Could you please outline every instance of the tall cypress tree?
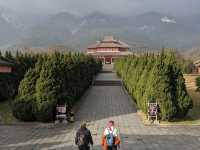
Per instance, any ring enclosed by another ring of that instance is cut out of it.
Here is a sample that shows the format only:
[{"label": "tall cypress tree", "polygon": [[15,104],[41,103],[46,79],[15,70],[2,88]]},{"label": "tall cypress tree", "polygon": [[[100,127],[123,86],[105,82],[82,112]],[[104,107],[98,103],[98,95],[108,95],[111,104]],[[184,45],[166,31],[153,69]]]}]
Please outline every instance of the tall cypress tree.
[{"label": "tall cypress tree", "polygon": [[192,108],[192,101],[188,94],[185,86],[185,82],[180,67],[176,61],[176,58],[173,52],[164,50],[159,54],[155,54],[150,55],[148,54],[144,54],[140,56],[134,58],[130,56],[126,58],[119,59],[115,64],[116,71],[121,77],[127,89],[132,97],[137,103],[138,107],[147,113],[147,102],[158,102],[160,109],[160,116],[162,120],[170,120],[174,118],[180,117],[184,117],[187,113],[190,108]]},{"label": "tall cypress tree", "polygon": [[49,58],[44,64],[43,62],[42,70],[41,70],[39,79],[37,80],[36,87],[36,100],[37,106],[36,115],[37,120],[42,121],[51,121],[54,117],[54,111],[56,104],[57,100],[58,102],[59,92],[61,87],[59,86],[61,85],[59,80],[57,78],[57,69],[56,62],[54,62],[52,61],[56,59]]}]

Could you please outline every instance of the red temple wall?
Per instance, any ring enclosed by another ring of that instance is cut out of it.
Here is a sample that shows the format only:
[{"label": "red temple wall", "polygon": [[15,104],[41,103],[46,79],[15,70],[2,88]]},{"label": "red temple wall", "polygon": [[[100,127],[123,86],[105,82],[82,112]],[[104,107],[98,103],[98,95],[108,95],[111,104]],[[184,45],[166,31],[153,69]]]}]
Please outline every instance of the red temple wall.
[{"label": "red temple wall", "polygon": [[0,72],[3,73],[8,73],[12,72],[12,68],[7,66],[0,66]]},{"label": "red temple wall", "polygon": [[97,48],[96,52],[97,51],[119,51],[119,48]]}]

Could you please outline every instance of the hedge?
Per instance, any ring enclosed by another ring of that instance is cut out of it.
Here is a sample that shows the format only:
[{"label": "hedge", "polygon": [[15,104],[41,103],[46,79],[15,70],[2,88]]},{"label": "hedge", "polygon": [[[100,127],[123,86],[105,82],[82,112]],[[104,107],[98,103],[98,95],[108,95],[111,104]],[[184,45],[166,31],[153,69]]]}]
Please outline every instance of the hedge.
[{"label": "hedge", "polygon": [[12,103],[12,111],[14,115],[16,118],[20,118],[20,120],[26,121],[30,121],[35,120],[35,118],[34,114],[36,106],[35,103],[34,99],[24,99],[21,97],[20,99],[16,100]]},{"label": "hedge", "polygon": [[115,68],[118,74],[122,79],[126,88],[138,106],[143,112],[147,113],[148,107],[147,109],[148,102],[158,102],[160,109],[159,114],[160,120],[171,120],[177,118],[182,118],[186,116],[187,112],[193,107],[192,100],[188,94],[186,89],[185,82],[181,69],[180,65],[177,63],[175,55],[172,51],[163,51],[159,54],[149,54],[147,53],[143,55],[137,56],[130,56],[123,58],[119,59],[115,64]]},{"label": "hedge", "polygon": [[4,56],[3,56],[0,51],[0,59],[7,61],[12,64],[13,72],[11,73],[0,73],[0,101],[11,99],[12,99],[17,95],[19,83],[23,79],[25,74],[30,68],[34,67],[36,62],[37,62],[39,55],[36,55],[24,53],[16,52],[16,54],[12,54],[10,51],[6,51]]},{"label": "hedge", "polygon": [[196,83],[197,89],[195,90],[199,92],[200,90],[200,77],[197,77],[196,79]]},{"label": "hedge", "polygon": [[[45,122],[54,120],[55,114],[55,108],[57,104],[62,104],[66,103],[72,105],[79,99],[91,84],[94,76],[101,70],[101,62],[97,61],[91,57],[83,54],[77,53],[55,53],[46,55],[40,58],[36,64],[34,68],[30,69],[26,74],[24,78],[21,82],[19,87],[18,94],[16,98],[15,104],[25,105],[20,107],[26,107],[27,103],[21,103],[27,100],[32,100],[35,108],[30,109],[33,110],[27,114],[27,117],[24,117],[24,110],[20,110],[20,108],[13,106],[13,113],[15,116],[17,118],[24,121],[36,121],[34,120]],[[33,117],[30,117],[29,114],[33,114]]]}]

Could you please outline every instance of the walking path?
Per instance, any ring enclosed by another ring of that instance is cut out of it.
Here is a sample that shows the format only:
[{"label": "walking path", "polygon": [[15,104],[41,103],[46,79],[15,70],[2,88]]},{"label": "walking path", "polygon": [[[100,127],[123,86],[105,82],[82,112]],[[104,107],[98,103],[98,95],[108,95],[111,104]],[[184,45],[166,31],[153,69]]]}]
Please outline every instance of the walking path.
[{"label": "walking path", "polygon": [[[100,143],[103,130],[109,120],[114,120],[119,130],[122,143],[121,150],[200,150],[200,127],[182,127],[184,126],[176,127],[168,127],[146,126],[143,125],[140,119],[137,115],[136,110],[132,103],[130,97],[126,93],[121,85],[112,84],[114,83],[109,80],[120,82],[120,80],[115,73],[102,73],[95,79],[98,81],[104,81],[105,87],[104,84],[92,86],[81,100],[80,106],[76,115],[76,123],[69,125],[40,125],[40,124],[25,126],[0,126],[0,150],[74,150],[78,148],[74,144],[74,137],[77,129],[82,121],[87,121],[89,129],[91,129],[95,143],[94,150],[100,150],[101,148]],[[108,85],[105,81],[108,81]]]}]

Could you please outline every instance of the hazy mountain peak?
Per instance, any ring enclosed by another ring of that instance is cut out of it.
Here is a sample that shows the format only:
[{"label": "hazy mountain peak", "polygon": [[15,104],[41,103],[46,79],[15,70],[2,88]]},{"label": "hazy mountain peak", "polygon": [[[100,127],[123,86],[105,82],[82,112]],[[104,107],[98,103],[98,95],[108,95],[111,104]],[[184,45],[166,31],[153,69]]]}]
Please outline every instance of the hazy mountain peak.
[{"label": "hazy mountain peak", "polygon": [[109,16],[109,15],[103,13],[98,11],[95,11],[91,13],[85,16],[85,17],[90,18],[105,18]]},{"label": "hazy mountain peak", "polygon": [[55,17],[61,17],[69,19],[68,18],[80,17],[76,15],[66,11],[62,11],[64,12],[60,12],[55,15]]},{"label": "hazy mountain peak", "polygon": [[[42,47],[48,46],[50,44],[64,44],[75,49],[82,49],[90,43],[95,41],[104,35],[109,34],[119,37],[121,39],[125,39],[125,41],[131,45],[136,42],[137,43],[139,42],[152,47],[157,47],[165,45],[172,47],[188,47],[195,46],[200,37],[199,25],[197,17],[187,17],[181,18],[172,16],[172,15],[154,12],[146,12],[146,13],[134,16],[122,16],[106,14],[96,11],[85,16],[79,16],[66,12],[61,12],[54,14],[48,14],[47,16],[43,16],[38,14],[25,14],[24,18],[22,19],[21,15],[16,13],[0,13],[0,47],[6,44],[10,44],[15,45],[9,40],[14,37],[17,42],[33,47],[37,46]],[[22,24],[25,29],[21,30],[15,26],[19,25],[16,23]],[[14,36],[13,32],[14,33],[18,33],[21,35]],[[6,37],[5,35],[10,35]]]}]

